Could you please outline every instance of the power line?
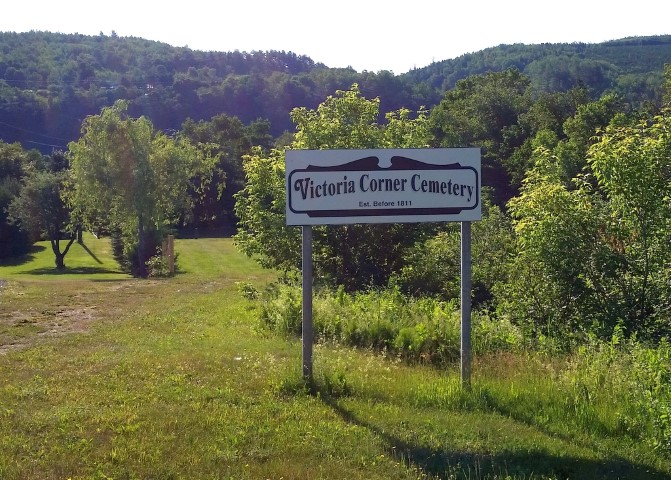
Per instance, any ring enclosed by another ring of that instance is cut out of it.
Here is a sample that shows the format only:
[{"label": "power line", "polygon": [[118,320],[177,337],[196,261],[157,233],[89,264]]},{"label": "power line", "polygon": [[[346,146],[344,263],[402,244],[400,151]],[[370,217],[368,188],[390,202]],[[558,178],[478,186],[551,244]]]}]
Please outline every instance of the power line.
[{"label": "power line", "polygon": [[[29,130],[24,128],[1,121],[0,120],[0,124],[10,127],[23,132],[39,136],[44,138],[63,141],[68,142],[69,140],[64,138],[47,135],[34,131]],[[35,143],[40,143],[38,142],[32,142]]]},{"label": "power line", "polygon": [[49,144],[35,141],[27,140],[25,140],[26,143],[37,144],[37,145],[46,146],[57,148],[60,148],[65,149],[68,147],[61,145]]}]

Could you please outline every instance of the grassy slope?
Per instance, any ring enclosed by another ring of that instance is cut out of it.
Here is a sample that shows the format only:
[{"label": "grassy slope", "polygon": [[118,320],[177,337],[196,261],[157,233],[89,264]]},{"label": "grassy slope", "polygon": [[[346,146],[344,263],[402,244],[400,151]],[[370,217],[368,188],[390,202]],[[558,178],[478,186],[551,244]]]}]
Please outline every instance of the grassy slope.
[{"label": "grassy slope", "polygon": [[170,280],[137,281],[115,271],[105,240],[87,238],[85,243],[102,264],[80,247],[74,247],[65,263],[81,273],[49,274],[50,252],[43,249],[19,265],[0,266],[0,345],[15,344],[0,353],[0,479],[96,478],[336,478],[588,478],[671,478],[669,463],[644,446],[607,433],[575,429],[569,419],[555,418],[545,399],[553,395],[552,377],[544,364],[513,356],[481,359],[476,366],[473,392],[460,390],[457,372],[407,366],[370,353],[323,346],[316,347],[315,371],[322,394],[313,396],[298,392],[299,343],[258,332],[251,306],[237,294],[235,281],[268,282],[273,276],[236,252],[228,239],[178,240],[176,248],[183,273]]}]

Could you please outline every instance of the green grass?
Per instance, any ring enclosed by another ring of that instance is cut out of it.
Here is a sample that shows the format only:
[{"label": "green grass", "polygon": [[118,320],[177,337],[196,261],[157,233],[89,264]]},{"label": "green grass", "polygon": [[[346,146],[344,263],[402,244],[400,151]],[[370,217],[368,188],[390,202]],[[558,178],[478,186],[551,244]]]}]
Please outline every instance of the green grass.
[{"label": "green grass", "polygon": [[21,264],[0,266],[0,345],[6,346],[0,355],[0,479],[184,479],[348,479],[481,478],[550,479],[671,478],[670,458],[609,428],[589,430],[566,415],[555,379],[563,361],[511,354],[476,359],[472,390],[462,390],[456,366],[444,369],[410,365],[369,351],[322,345],[315,347],[315,384],[309,389],[300,378],[300,343],[259,330],[254,307],[239,295],[236,282],[267,283],[275,277],[235,251],[230,239],[177,240],[176,247],[181,274],[171,279],[137,280],[116,272],[103,240],[87,239],[86,244],[104,266],[105,273],[92,272],[91,255],[74,249],[65,261],[72,270],[59,276],[48,273],[50,252],[42,249]]},{"label": "green grass", "polygon": [[55,269],[54,258],[50,243],[46,241],[36,243],[29,254],[9,261],[0,261],[0,278],[7,278],[33,280],[42,279],[47,280],[56,275],[65,279],[78,279],[87,274],[98,280],[106,280],[124,278],[128,277],[120,271],[118,266],[112,257],[109,239],[98,239],[89,234],[84,234],[83,243],[73,243],[65,258],[66,269],[60,272]]}]

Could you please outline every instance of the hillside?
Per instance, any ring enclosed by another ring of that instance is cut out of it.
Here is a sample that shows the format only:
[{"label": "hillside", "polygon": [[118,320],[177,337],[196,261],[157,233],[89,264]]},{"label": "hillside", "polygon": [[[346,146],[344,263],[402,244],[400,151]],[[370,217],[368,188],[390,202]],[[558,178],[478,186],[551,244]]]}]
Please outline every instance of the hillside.
[{"label": "hillside", "polygon": [[119,99],[129,100],[131,116],[147,115],[160,130],[178,130],[186,118],[204,120],[221,113],[236,116],[246,123],[260,118],[269,119],[274,136],[293,128],[288,113],[296,106],[315,107],[337,89],[347,89],[356,81],[366,97],[380,97],[382,113],[404,107],[415,110],[422,105],[433,107],[460,79],[485,72],[516,68],[528,75],[539,91],[562,91],[580,83],[586,85],[595,97],[607,90],[615,90],[636,106],[646,101],[659,102],[663,64],[671,61],[671,36],[633,38],[593,45],[579,44],[503,45],[441,62],[397,76],[388,71],[372,72],[329,68],[311,58],[290,52],[203,52],[133,37],[69,35],[44,32],[12,33],[0,33],[0,138],[6,142],[21,141],[26,148],[37,148],[46,153],[54,149],[64,149],[68,142],[78,137],[82,119]]},{"label": "hillside", "polygon": [[671,35],[650,37],[635,37],[595,44],[575,43],[528,45],[521,44],[503,45],[464,55],[457,58],[434,63],[424,68],[408,72],[405,76],[412,84],[425,84],[437,91],[451,90],[459,80],[478,74],[515,68],[529,76],[539,91],[564,91],[580,83],[588,86],[595,97],[607,90],[613,90],[635,104],[645,101],[658,101],[664,65],[671,62]]}]

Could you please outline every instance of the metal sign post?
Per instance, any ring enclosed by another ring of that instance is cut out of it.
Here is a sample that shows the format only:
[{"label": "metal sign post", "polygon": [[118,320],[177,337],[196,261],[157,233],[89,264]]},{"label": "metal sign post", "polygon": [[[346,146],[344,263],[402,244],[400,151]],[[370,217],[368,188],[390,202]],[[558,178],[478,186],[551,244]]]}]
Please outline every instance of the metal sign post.
[{"label": "metal sign post", "polygon": [[471,222],[461,222],[461,333],[461,362],[460,366],[462,387],[470,388],[471,366]]},{"label": "metal sign post", "polygon": [[313,337],[312,298],[313,269],[312,260],[312,226],[303,226],[302,229],[302,365],[303,379],[312,380]]}]

